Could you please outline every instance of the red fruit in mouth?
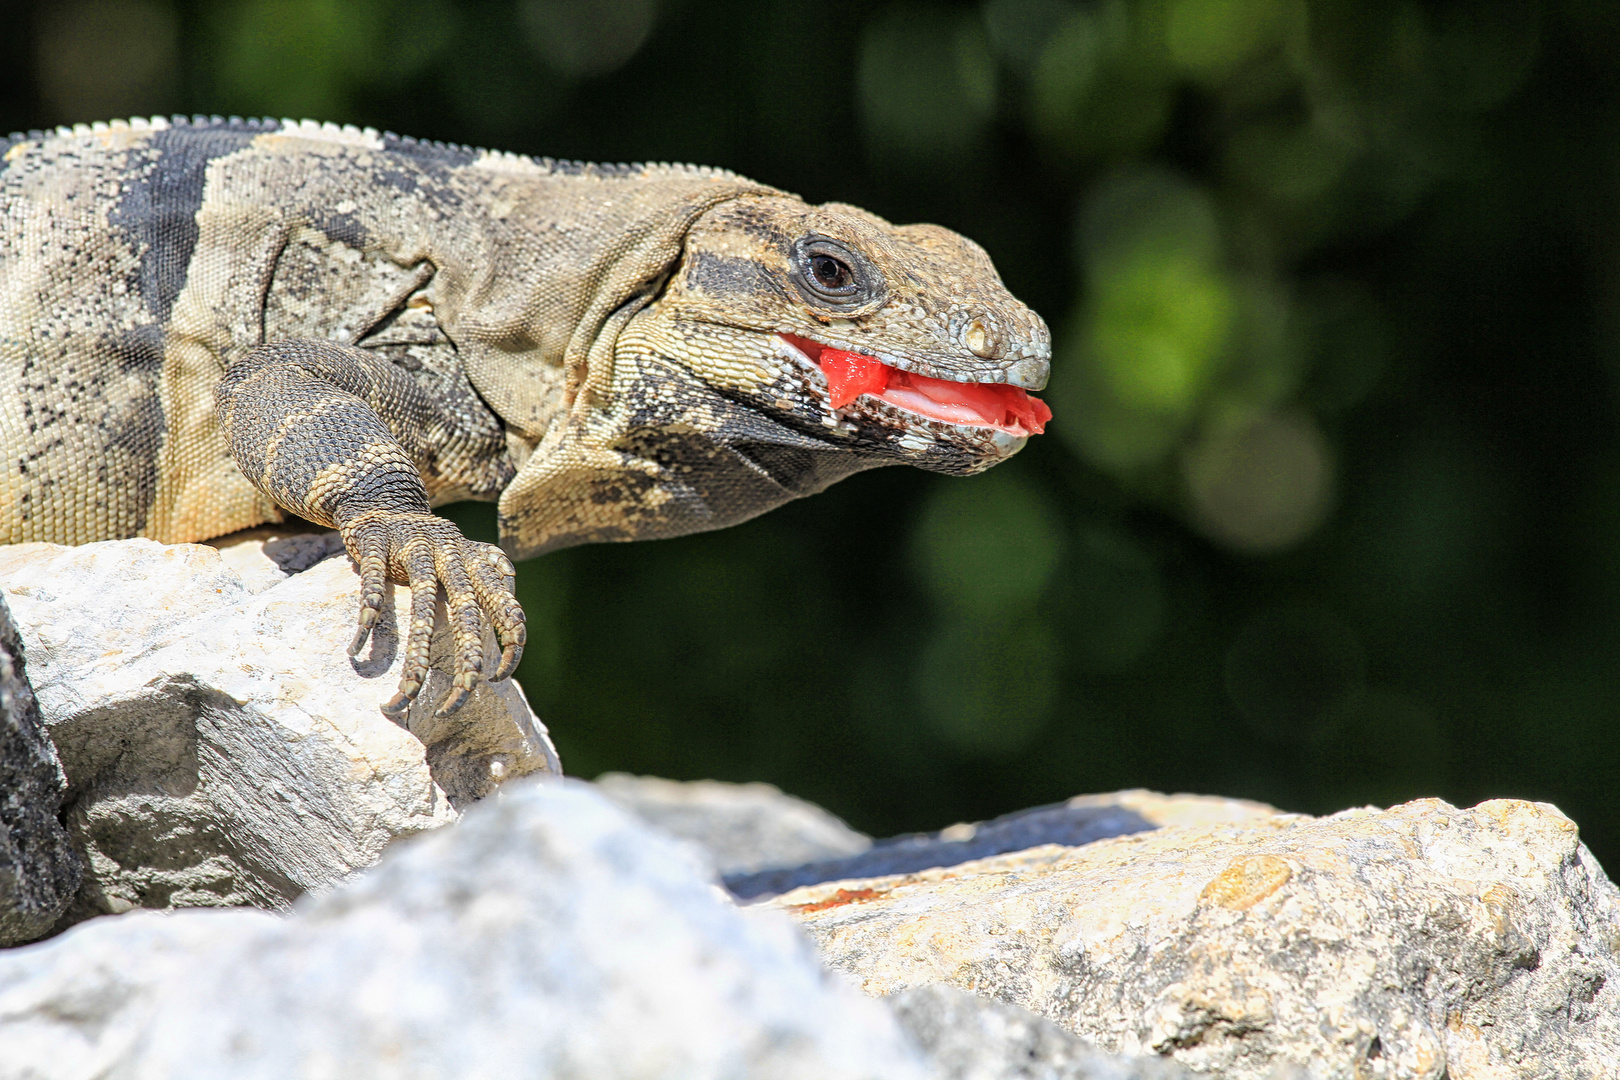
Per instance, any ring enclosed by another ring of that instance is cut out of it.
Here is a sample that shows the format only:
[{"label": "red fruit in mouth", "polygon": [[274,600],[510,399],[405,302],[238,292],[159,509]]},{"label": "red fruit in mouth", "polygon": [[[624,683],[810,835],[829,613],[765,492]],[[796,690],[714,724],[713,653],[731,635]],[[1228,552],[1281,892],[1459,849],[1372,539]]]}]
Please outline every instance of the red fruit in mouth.
[{"label": "red fruit in mouth", "polygon": [[828,348],[823,348],[818,363],[828,381],[830,402],[834,409],[842,408],[863,394],[880,396],[890,383],[891,376],[895,370],[871,358],[854,353]]},{"label": "red fruit in mouth", "polygon": [[872,357],[826,346],[796,335],[781,333],[780,337],[818,365],[828,382],[831,407],[840,409],[865,394],[925,417],[956,425],[989,427],[1019,435],[1041,434],[1052,415],[1047,405],[1020,388],[1004,384],[951,381],[924,376],[886,365]]}]

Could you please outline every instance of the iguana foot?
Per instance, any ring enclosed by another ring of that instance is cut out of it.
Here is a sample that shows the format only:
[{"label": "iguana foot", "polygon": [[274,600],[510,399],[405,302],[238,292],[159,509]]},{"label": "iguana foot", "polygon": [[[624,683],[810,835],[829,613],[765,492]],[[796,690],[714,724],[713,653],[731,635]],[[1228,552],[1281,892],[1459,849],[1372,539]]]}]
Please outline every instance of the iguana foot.
[{"label": "iguana foot", "polygon": [[451,521],[415,511],[370,510],[339,526],[345,545],[359,567],[361,578],[359,629],[348,651],[357,656],[380,618],[386,579],[406,582],[412,589],[410,622],[398,691],[381,709],[395,719],[406,712],[426,681],[438,586],[444,586],[449,617],[455,638],[456,663],[451,690],[435,714],[445,718],[464,704],[483,669],[483,642],[486,620],[492,624],[503,652],[491,682],[509,678],[520,660],[526,637],[524,614],[514,594],[515,568],[498,547],[466,539]]}]

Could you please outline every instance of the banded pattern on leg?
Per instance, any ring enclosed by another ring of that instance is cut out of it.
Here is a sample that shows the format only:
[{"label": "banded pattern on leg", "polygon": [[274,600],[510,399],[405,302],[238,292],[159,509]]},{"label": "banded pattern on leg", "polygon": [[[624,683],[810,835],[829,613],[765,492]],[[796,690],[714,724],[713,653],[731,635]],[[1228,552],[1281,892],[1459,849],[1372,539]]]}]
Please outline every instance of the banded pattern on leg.
[{"label": "banded pattern on leg", "polygon": [[387,578],[410,585],[414,593],[399,693],[383,707],[391,715],[403,714],[425,681],[437,588],[442,585],[457,646],[453,689],[438,711],[447,716],[465,701],[483,668],[482,643],[485,624],[494,628],[503,656],[492,680],[506,679],[516,667],[525,641],[525,618],[513,592],[515,569],[498,547],[465,539],[454,524],[434,515],[416,462],[429,451],[435,409],[419,385],[388,363],[359,348],[327,342],[300,340],[258,346],[229,370],[216,389],[216,410],[237,464],[247,478],[284,508],[311,520],[337,528],[362,575],[359,629],[350,652],[359,652],[378,620]]}]

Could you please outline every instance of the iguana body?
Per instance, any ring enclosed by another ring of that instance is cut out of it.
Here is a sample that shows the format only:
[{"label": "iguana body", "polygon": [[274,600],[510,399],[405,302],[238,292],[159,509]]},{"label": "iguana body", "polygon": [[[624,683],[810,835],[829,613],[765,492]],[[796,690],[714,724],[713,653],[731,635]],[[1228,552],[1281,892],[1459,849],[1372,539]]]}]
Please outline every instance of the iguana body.
[{"label": "iguana body", "polygon": [[[684,166],[596,166],[551,162],[320,125],[197,119],[109,124],[12,137],[0,150],[0,541],[78,542],[143,535],[167,542],[199,541],[294,514],[338,528],[363,574],[362,643],[381,606],[384,577],[445,586],[462,656],[450,709],[480,671],[479,642],[487,619],[505,646],[498,678],[515,666],[524,630],[505,557],[431,515],[429,506],[462,498],[498,500],[502,546],[518,559],[575,543],[668,536],[733,524],[866,468],[905,460],[944,472],[973,473],[1018,450],[1031,425],[995,404],[1045,384],[1050,345],[1044,323],[1005,291],[982,250],[942,228],[896,227],[848,206],[816,206],[725,172]],[[881,360],[876,388],[836,411],[829,400],[823,348]],[[423,680],[433,588],[418,588],[398,709]],[[987,383],[972,407],[948,400],[962,383]]]}]

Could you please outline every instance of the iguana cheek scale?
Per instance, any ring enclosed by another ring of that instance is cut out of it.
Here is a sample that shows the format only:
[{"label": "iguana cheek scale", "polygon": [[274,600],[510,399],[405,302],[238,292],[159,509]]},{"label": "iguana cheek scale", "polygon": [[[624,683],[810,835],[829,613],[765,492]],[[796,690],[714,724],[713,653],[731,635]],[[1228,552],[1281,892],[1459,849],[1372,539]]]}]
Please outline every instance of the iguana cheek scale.
[{"label": "iguana cheek scale", "polygon": [[831,408],[841,409],[865,394],[916,414],[947,423],[993,428],[1022,436],[1041,433],[1053,414],[1045,403],[1017,387],[993,383],[962,382],[932,378],[886,365],[870,356],[830,347],[793,334],[778,335],[816,364],[827,378]]}]

